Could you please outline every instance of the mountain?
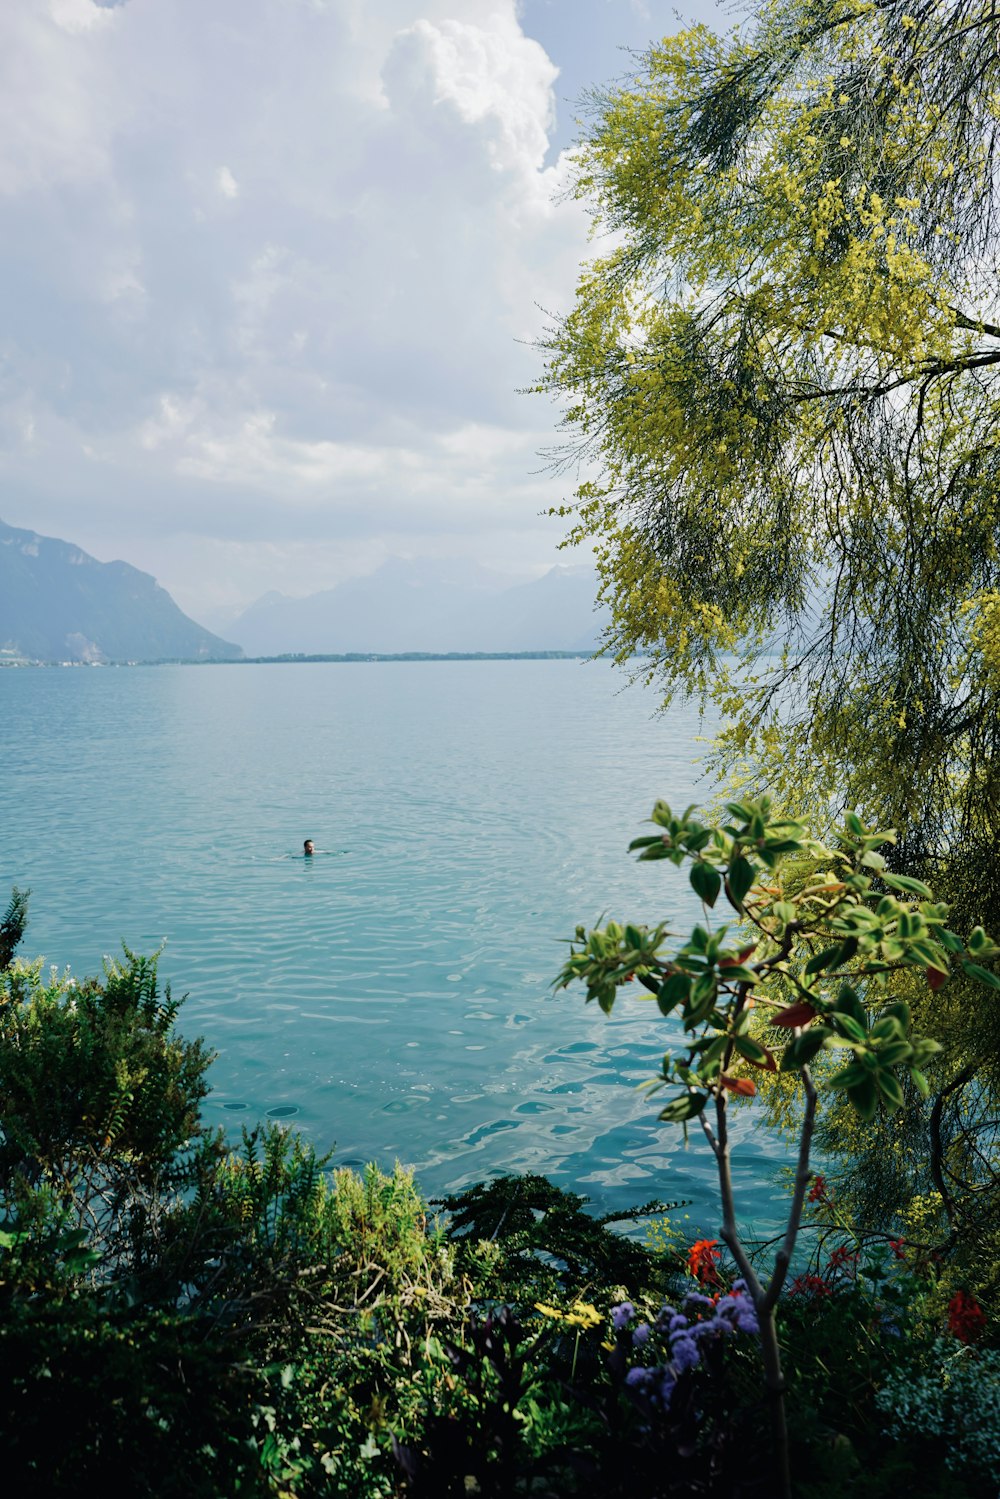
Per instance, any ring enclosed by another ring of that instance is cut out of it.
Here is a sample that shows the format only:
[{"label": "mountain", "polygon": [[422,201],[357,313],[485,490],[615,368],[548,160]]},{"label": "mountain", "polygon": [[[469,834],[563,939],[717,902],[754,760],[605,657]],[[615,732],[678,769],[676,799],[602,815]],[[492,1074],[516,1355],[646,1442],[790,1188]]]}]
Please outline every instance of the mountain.
[{"label": "mountain", "polygon": [[91,662],[178,659],[233,659],[243,655],[240,647],[218,638],[187,617],[151,576],[121,561],[101,563],[70,543],[0,523],[0,659]]},{"label": "mountain", "polygon": [[393,558],[370,576],[348,580],[333,588],[298,599],[268,592],[227,626],[249,655],[419,651],[448,652],[559,650],[591,651],[597,645],[607,613],[595,611],[596,578],[591,568],[556,566],[537,581],[516,585],[487,569]]}]

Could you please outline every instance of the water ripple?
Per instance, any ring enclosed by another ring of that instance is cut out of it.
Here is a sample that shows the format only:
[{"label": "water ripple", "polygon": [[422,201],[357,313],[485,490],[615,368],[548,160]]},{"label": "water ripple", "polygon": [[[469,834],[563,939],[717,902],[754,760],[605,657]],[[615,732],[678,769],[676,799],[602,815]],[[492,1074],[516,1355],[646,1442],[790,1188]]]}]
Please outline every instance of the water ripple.
[{"label": "water ripple", "polygon": [[[258,1118],[289,1119],[345,1162],[402,1157],[435,1193],[505,1169],[542,1170],[612,1210],[649,1195],[686,1196],[708,1218],[714,1196],[709,1159],[660,1126],[637,1084],[655,1072],[674,1032],[649,1006],[625,1003],[611,1020],[550,985],[575,925],[612,914],[691,925],[699,912],[682,882],[658,865],[635,865],[624,851],[658,795],[683,804],[697,799],[698,717],[682,707],[657,720],[650,692],[628,689],[605,663],[501,662],[0,672],[0,891],[12,882],[33,887],[27,950],[90,973],[121,944],[149,952],[168,938],[160,969],[177,993],[189,993],[182,1024],[217,1051],[210,1108],[234,1127]],[[773,1212],[775,1146],[745,1125],[736,1134],[754,1184],[747,1208],[762,1218]],[[307,862],[299,851],[308,834],[324,853]]]}]

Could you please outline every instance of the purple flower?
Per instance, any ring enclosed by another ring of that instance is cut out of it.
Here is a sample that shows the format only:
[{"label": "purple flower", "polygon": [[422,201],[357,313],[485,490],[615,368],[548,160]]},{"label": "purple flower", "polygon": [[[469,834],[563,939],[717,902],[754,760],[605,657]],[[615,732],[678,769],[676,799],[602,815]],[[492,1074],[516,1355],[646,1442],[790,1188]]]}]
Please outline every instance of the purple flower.
[{"label": "purple flower", "polygon": [[635,1315],[635,1309],[631,1302],[627,1301],[616,1306],[612,1309],[611,1316],[613,1326],[616,1331],[623,1331]]},{"label": "purple flower", "polygon": [[744,1291],[722,1299],[717,1310],[719,1315],[724,1315],[732,1327],[743,1332],[755,1333],[759,1331],[758,1318],[751,1298]]},{"label": "purple flower", "polygon": [[702,1311],[714,1306],[712,1298],[699,1292],[692,1291],[687,1294],[684,1301],[684,1310],[689,1313],[691,1310]]},{"label": "purple flower", "polygon": [[686,1331],[689,1325],[687,1317],[679,1313],[674,1313],[670,1318],[666,1329],[669,1335],[673,1335],[681,1331]]},{"label": "purple flower", "polygon": [[639,1348],[645,1345],[649,1338],[651,1329],[647,1323],[640,1323],[634,1330],[632,1334],[632,1343],[634,1347]]},{"label": "purple flower", "polygon": [[677,1338],[673,1343],[671,1352],[673,1365],[678,1374],[699,1365],[700,1357],[696,1343],[690,1336]]},{"label": "purple flower", "polygon": [[755,1310],[751,1303],[747,1302],[736,1313],[736,1326],[741,1331],[754,1334],[759,1333],[759,1321]]},{"label": "purple flower", "polygon": [[723,1316],[716,1316],[701,1323],[695,1331],[701,1339],[707,1339],[716,1336],[727,1336],[734,1331],[732,1321]]},{"label": "purple flower", "polygon": [[674,1390],[676,1381],[669,1371],[664,1373],[658,1392],[661,1400],[664,1406],[668,1406]]},{"label": "purple flower", "polygon": [[641,1367],[633,1367],[628,1372],[625,1378],[625,1385],[634,1389],[640,1389],[646,1386],[652,1378],[654,1371]]}]

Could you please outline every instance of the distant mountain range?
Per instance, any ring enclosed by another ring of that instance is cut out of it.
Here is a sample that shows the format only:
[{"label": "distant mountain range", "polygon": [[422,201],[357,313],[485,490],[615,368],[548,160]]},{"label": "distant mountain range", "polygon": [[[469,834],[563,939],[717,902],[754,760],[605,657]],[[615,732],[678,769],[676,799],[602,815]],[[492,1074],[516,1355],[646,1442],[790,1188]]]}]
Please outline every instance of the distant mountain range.
[{"label": "distant mountain range", "polygon": [[333,588],[297,599],[270,592],[238,614],[217,617],[227,639],[186,616],[153,577],[121,561],[101,563],[73,544],[0,523],[0,661],[104,663],[109,661],[222,660],[291,654],[492,653],[547,651],[593,651],[599,642],[608,611],[594,609],[597,580],[591,567],[555,566],[538,580],[513,585],[502,575],[476,565],[392,558],[370,576],[349,579]]},{"label": "distant mountain range", "polygon": [[393,558],[369,576],[350,579],[333,588],[300,599],[269,592],[224,625],[249,656],[328,653],[590,651],[597,647],[608,611],[594,609],[597,579],[591,567],[555,566],[538,580],[513,586],[501,576],[479,567]]},{"label": "distant mountain range", "polygon": [[80,662],[233,659],[243,655],[239,646],[223,640],[188,618],[151,576],[123,562],[101,563],[70,543],[0,523],[0,661]]}]

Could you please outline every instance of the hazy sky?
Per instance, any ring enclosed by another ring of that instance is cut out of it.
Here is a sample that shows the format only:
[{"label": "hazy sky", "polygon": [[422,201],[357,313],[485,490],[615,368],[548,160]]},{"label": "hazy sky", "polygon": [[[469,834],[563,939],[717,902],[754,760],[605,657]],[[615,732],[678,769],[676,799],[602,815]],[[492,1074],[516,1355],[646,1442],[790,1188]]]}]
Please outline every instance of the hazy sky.
[{"label": "hazy sky", "polygon": [[[651,0],[19,0],[0,6],[0,520],[74,541],[104,561],[119,556],[154,574],[191,613],[248,602],[269,588],[302,595],[375,568],[388,555],[467,559],[523,574],[553,563],[562,525],[537,514],[566,491],[536,455],[553,437],[555,409],[543,398],[516,394],[538,373],[539,308],[568,309],[588,225],[581,206],[558,199],[579,93],[628,69],[621,47],[637,48],[683,24],[674,5]],[[682,0],[682,13],[727,28],[733,16],[706,0]]]}]

